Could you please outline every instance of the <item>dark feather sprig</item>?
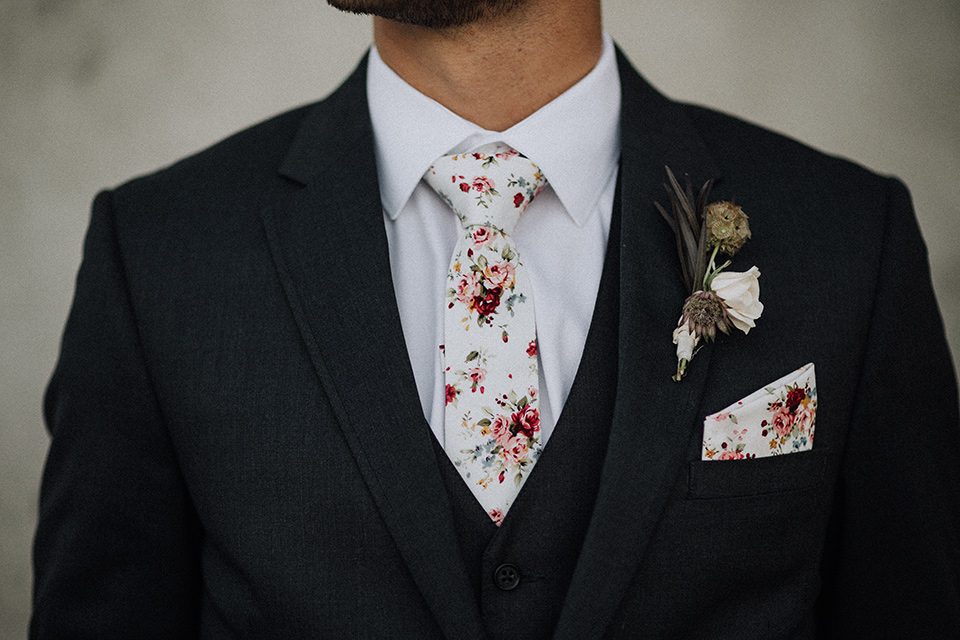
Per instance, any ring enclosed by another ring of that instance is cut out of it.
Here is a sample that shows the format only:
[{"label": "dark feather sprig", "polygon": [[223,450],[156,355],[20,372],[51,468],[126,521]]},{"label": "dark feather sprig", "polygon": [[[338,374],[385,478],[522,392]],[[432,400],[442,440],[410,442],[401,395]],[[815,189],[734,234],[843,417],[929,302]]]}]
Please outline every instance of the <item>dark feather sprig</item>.
[{"label": "dark feather sprig", "polygon": [[675,233],[683,281],[690,295],[701,288],[707,268],[707,231],[704,211],[710,191],[714,183],[713,179],[706,181],[695,197],[690,176],[685,176],[685,188],[682,188],[670,168],[665,167],[670,183],[663,185],[668,194],[671,204],[670,215],[659,202],[655,202],[656,207]]}]

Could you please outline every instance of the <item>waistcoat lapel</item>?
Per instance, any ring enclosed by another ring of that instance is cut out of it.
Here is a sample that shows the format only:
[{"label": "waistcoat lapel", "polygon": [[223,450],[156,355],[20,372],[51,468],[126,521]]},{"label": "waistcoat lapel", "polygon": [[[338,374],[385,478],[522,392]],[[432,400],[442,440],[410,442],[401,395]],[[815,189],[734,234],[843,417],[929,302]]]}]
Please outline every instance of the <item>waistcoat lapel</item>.
[{"label": "waistcoat lapel", "polygon": [[687,172],[698,186],[718,174],[698,134],[679,108],[646,84],[619,53],[622,91],[622,153],[620,183],[622,188],[621,219],[620,307],[618,385],[608,450],[593,516],[554,637],[581,640],[601,637],[639,565],[667,497],[682,472],[686,447],[699,428],[696,412],[709,369],[711,345],[703,347],[681,383],[671,381],[677,362],[671,337],[687,294],[682,285],[674,236],[653,206],[654,201],[668,202],[661,183],[666,182],[665,164],[679,176]]},{"label": "waistcoat lapel", "polygon": [[[612,223],[605,263],[591,325],[575,381],[554,432],[536,466],[499,530],[489,519],[439,446],[436,453],[454,508],[455,525],[467,568],[477,597],[489,638],[549,638],[557,621],[593,509],[604,461],[615,396],[617,368],[620,224],[617,216]],[[493,577],[499,566],[509,563],[517,567],[520,577],[518,587],[504,592]],[[620,200],[619,189],[615,202]]]}]

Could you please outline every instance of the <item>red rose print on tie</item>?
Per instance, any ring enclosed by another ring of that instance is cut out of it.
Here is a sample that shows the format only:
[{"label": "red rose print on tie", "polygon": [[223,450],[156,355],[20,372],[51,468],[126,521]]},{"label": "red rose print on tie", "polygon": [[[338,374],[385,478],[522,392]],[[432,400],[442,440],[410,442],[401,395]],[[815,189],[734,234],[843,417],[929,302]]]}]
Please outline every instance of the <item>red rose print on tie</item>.
[{"label": "red rose print on tie", "polygon": [[471,382],[471,391],[476,392],[479,387],[481,393],[483,393],[483,386],[480,386],[486,377],[487,373],[486,369],[479,367],[473,367],[467,371],[467,377]]},{"label": "red rose print on tie", "polygon": [[475,307],[475,300],[482,299],[483,293],[483,288],[480,281],[480,274],[472,271],[462,276],[455,289],[457,301],[469,308]]},{"label": "red rose print on tie", "polygon": [[509,262],[503,261],[492,264],[488,264],[484,272],[484,276],[488,284],[498,288],[509,289],[513,287],[515,274],[515,266]]},{"label": "red rose print on tie", "polygon": [[514,204],[515,208],[519,208],[525,200],[525,196],[521,193],[518,192],[514,197]]},{"label": "red rose print on tie", "polygon": [[482,298],[478,296],[473,301],[474,307],[481,316],[488,317],[496,313],[499,306],[502,290],[497,288],[486,291]]},{"label": "red rose print on tie", "polygon": [[510,419],[503,415],[496,415],[491,424],[491,430],[495,440],[501,447],[505,446],[509,439],[510,435]]},{"label": "red rose print on tie", "polygon": [[510,437],[506,445],[502,450],[502,454],[506,468],[513,468],[518,466],[521,462],[527,458],[528,452],[527,438],[513,436],[515,437]]},{"label": "red rose print on tie", "polygon": [[536,357],[538,352],[537,350],[538,348],[537,340],[535,339],[529,342],[529,344],[526,350],[527,355],[531,357]]},{"label": "red rose print on tie", "polygon": [[512,415],[512,421],[516,426],[516,434],[524,436],[528,438],[533,438],[540,429],[540,418],[539,411],[528,404]]},{"label": "red rose print on tie", "polygon": [[492,239],[494,235],[494,231],[491,227],[485,226],[480,226],[475,228],[471,235],[472,240],[476,246],[486,246]]},{"label": "red rose print on tie", "polygon": [[494,183],[491,179],[484,176],[478,176],[473,179],[472,187],[478,192],[482,194],[490,190],[494,189]]}]

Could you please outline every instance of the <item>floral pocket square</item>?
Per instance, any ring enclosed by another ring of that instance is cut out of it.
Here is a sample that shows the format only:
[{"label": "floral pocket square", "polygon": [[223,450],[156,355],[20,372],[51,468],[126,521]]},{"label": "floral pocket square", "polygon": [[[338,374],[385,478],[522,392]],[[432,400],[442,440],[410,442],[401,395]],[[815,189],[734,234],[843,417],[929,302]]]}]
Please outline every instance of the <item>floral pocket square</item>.
[{"label": "floral pocket square", "polygon": [[814,364],[810,363],[762,388],[719,412],[707,416],[704,422],[701,460],[730,460],[788,454],[812,449],[817,406],[817,393]]}]

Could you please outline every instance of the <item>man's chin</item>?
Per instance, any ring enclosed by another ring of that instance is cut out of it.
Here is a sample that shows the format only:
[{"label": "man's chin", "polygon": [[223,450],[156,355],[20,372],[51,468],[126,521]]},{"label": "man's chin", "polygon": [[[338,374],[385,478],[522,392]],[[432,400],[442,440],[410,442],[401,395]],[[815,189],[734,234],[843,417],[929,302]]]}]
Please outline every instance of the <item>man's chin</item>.
[{"label": "man's chin", "polygon": [[502,17],[510,13],[526,2],[526,0],[327,0],[328,4],[340,10],[354,13],[372,15],[391,20],[432,29],[454,28],[490,19]]}]

